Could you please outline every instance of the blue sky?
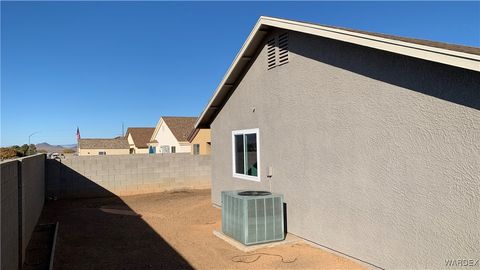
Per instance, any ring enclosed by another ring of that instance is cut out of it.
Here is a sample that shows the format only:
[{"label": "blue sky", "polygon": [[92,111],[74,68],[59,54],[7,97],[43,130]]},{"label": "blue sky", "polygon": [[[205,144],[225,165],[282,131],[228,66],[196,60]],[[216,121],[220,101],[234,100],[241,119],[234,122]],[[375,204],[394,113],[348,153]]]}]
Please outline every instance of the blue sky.
[{"label": "blue sky", "polygon": [[411,37],[480,47],[480,2],[308,2],[123,2],[1,2],[1,146],[27,143],[29,133],[40,131],[32,137],[32,143],[70,144],[75,142],[76,127],[80,127],[82,137],[111,137],[120,135],[122,122],[127,126],[154,126],[161,115],[197,116],[203,109],[260,15],[273,16]]}]

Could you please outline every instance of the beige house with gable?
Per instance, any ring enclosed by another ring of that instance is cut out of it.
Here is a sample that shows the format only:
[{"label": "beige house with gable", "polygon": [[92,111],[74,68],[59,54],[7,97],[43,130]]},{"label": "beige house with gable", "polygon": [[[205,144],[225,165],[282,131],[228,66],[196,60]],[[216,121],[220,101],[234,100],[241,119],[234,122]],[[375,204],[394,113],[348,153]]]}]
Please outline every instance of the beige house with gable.
[{"label": "beige house with gable", "polygon": [[144,127],[131,127],[127,129],[125,136],[125,137],[128,141],[130,148],[130,154],[148,154],[148,147],[147,143],[149,143],[151,137],[155,129],[156,128]]},{"label": "beige house with gable", "polygon": [[118,138],[108,139],[99,139],[87,138],[78,140],[78,156],[99,155],[128,155],[130,148],[127,139],[121,137]]},{"label": "beige house with gable", "polygon": [[148,144],[150,154],[163,153],[189,153],[192,151],[191,144],[188,140],[188,137],[192,130],[197,119],[196,117],[175,117],[165,116],[161,117],[152,135]]}]

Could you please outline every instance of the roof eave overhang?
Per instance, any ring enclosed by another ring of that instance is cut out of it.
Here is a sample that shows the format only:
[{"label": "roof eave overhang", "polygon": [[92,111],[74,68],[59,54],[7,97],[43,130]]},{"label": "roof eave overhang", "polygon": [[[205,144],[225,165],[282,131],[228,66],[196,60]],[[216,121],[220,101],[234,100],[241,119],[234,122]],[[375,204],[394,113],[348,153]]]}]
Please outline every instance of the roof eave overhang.
[{"label": "roof eave overhang", "polygon": [[209,128],[211,123],[219,111],[223,106],[225,100],[233,90],[243,70],[253,58],[253,56],[270,29],[277,28],[309,34],[360,45],[404,55],[449,65],[476,71],[480,71],[480,56],[472,54],[423,45],[355,32],[313,24],[276,18],[262,16],[258,21],[229,68],[215,92],[195,124],[195,128]]},{"label": "roof eave overhang", "polygon": [[188,140],[189,143],[192,143],[193,140],[200,130],[199,128],[193,128],[189,135],[188,136],[187,140]]}]

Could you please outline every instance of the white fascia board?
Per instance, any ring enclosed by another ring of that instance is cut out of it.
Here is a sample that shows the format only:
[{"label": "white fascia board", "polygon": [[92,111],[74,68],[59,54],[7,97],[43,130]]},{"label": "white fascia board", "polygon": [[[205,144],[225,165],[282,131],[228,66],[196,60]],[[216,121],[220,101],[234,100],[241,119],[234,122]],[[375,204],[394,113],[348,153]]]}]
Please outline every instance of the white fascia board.
[{"label": "white fascia board", "polygon": [[444,49],[435,47],[402,41],[371,35],[345,30],[305,23],[274,18],[266,17],[261,17],[262,24],[270,26],[314,35],[351,43],[405,55],[432,61],[460,67],[476,71],[480,71],[480,56],[472,54]]},{"label": "white fascia board", "polygon": [[158,121],[154,131],[150,139],[150,142],[154,141],[158,133],[160,127],[163,121],[163,119],[164,118],[160,117],[159,121]]}]

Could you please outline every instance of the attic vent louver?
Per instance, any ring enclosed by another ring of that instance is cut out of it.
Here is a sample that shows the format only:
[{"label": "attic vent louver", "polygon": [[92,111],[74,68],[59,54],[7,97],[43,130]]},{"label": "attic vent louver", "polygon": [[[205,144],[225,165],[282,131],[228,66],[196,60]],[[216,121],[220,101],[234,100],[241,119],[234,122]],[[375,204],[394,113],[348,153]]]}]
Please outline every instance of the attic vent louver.
[{"label": "attic vent louver", "polygon": [[271,69],[278,66],[285,64],[289,62],[288,51],[288,33],[284,33],[271,39],[267,41],[267,69]]},{"label": "attic vent louver", "polygon": [[274,68],[277,64],[276,63],[276,52],[275,43],[275,39],[273,38],[267,42],[267,65],[268,69]]},{"label": "attic vent louver", "polygon": [[278,65],[282,65],[288,63],[288,34],[286,33],[279,35],[278,48],[279,46],[279,56]]}]

